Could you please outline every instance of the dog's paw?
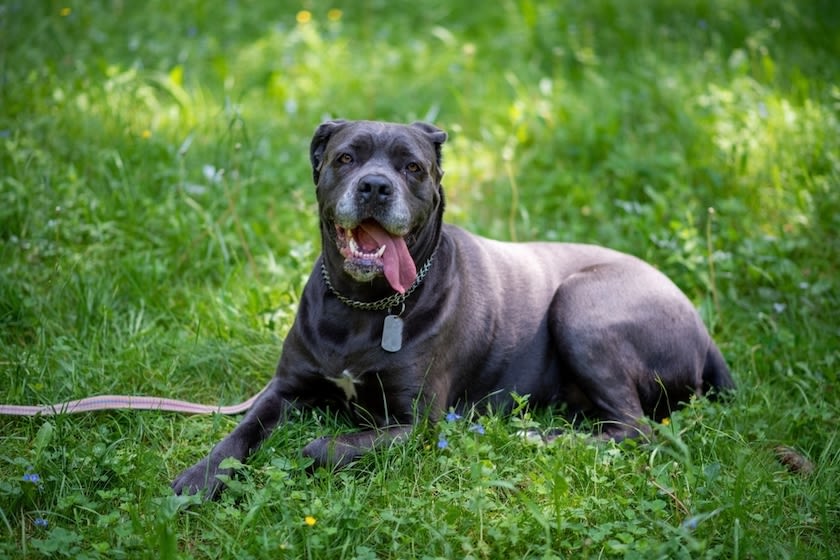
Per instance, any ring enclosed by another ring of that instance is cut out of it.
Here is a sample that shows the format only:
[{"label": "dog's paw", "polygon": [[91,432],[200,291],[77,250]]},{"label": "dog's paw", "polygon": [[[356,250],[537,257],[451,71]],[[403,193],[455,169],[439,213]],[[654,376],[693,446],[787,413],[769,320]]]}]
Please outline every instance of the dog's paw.
[{"label": "dog's paw", "polygon": [[539,446],[542,446],[550,444],[556,440],[557,438],[566,433],[564,430],[557,428],[554,428],[544,431],[533,429],[526,429],[518,431],[516,435],[528,443]]},{"label": "dog's paw", "polygon": [[313,460],[312,468],[324,467],[327,468],[342,468],[348,465],[363,455],[365,450],[361,449],[357,446],[345,441],[340,437],[321,437],[314,440],[304,447],[302,451],[302,455]]},{"label": "dog's paw", "polygon": [[218,463],[211,465],[209,458],[206,458],[185,470],[176,477],[172,483],[171,486],[176,495],[189,495],[202,494],[203,498],[207,500],[212,500],[218,497],[225,485],[219,480],[218,475],[225,475],[229,474],[228,469],[218,469]]},{"label": "dog's paw", "polygon": [[549,443],[544,435],[541,431],[534,429],[524,429],[516,432],[516,435],[527,443],[539,446],[542,446]]}]

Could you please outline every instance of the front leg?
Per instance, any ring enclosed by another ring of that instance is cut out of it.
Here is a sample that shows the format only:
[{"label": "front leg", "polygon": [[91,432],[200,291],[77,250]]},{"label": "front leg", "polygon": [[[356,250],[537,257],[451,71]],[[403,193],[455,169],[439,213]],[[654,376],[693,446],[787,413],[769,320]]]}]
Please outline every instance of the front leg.
[{"label": "front leg", "polygon": [[[396,375],[377,377],[377,385],[382,388],[380,393],[372,393],[370,403],[381,399],[386,405],[384,410],[380,410],[381,416],[370,416],[366,425],[384,426],[353,433],[318,438],[309,443],[302,451],[303,455],[314,460],[314,467],[340,468],[346,466],[368,452],[404,442],[422,418],[434,423],[444,416],[451,381],[448,375],[430,375],[421,383],[411,384],[410,380],[421,377],[421,374],[412,374],[408,366],[394,369],[403,372],[401,376]],[[382,387],[385,379],[398,382],[390,386]],[[357,410],[366,411],[364,406],[357,403]],[[389,408],[394,414],[389,416],[385,413]],[[387,395],[400,397],[388,400]]]},{"label": "front leg", "polygon": [[171,486],[176,494],[195,494],[204,490],[204,499],[215,499],[224,486],[218,475],[231,475],[231,469],[221,469],[219,466],[224,459],[231,458],[242,461],[265,440],[280,420],[284,419],[292,403],[283,397],[278,389],[279,379],[275,378],[270,386],[257,401],[236,428],[212,449],[209,455],[177,476]]},{"label": "front leg", "polygon": [[314,467],[340,468],[345,466],[370,451],[404,441],[414,427],[410,425],[398,425],[390,427],[334,436],[321,437],[308,444],[302,451],[303,455],[314,459]]}]

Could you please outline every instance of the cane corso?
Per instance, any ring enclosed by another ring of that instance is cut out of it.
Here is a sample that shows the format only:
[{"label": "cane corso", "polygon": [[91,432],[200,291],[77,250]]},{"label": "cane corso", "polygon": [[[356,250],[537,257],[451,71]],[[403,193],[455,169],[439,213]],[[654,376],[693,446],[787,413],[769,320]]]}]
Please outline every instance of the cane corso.
[{"label": "cane corso", "polygon": [[441,149],[447,134],[433,125],[338,120],[319,125],[311,142],[310,155],[320,215],[322,251],[301,297],[297,316],[286,338],[277,370],[270,384],[238,426],[201,461],[181,473],[172,484],[176,494],[203,491],[208,498],[216,495],[222,486],[216,475],[228,473],[218,465],[226,458],[244,459],[297,407],[332,406],[348,411],[361,429],[356,433],[315,439],[302,450],[316,465],[343,466],[370,450],[405,437],[419,418],[438,419],[447,411],[487,405],[499,410],[512,402],[511,394],[529,395],[529,405],[564,405],[568,415],[595,419],[599,438],[618,440],[645,432],[644,414],[658,420],[693,396],[735,388],[726,364],[690,301],[665,275],[635,257],[598,246],[562,243],[508,243],[485,239],[443,222],[444,194],[442,187]]}]

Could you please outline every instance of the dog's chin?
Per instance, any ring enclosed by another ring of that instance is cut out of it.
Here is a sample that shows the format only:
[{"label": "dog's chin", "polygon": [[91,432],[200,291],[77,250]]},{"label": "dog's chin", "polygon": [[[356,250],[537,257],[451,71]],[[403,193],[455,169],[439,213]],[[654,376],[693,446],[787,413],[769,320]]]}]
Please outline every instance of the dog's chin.
[{"label": "dog's chin", "polygon": [[351,245],[350,241],[353,237],[351,230],[336,226],[336,247],[344,259],[343,268],[346,273],[357,282],[366,283],[384,275],[385,265],[381,250],[366,252],[356,245],[354,241]]},{"label": "dog's chin", "polygon": [[377,261],[371,261],[364,259],[346,258],[344,262],[343,268],[346,273],[357,282],[369,282],[384,275],[384,266],[381,260]]}]

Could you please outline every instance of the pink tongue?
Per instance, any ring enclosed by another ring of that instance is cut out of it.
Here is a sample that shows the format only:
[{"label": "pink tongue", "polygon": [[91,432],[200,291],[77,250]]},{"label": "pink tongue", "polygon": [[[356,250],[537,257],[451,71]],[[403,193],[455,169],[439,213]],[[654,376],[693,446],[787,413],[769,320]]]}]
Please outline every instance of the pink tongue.
[{"label": "pink tongue", "polygon": [[397,292],[404,293],[414,283],[416,276],[416,267],[403,238],[391,235],[375,222],[371,221],[365,221],[359,226],[363,231],[375,240],[377,247],[386,246],[383,256],[384,274],[391,287]]}]

